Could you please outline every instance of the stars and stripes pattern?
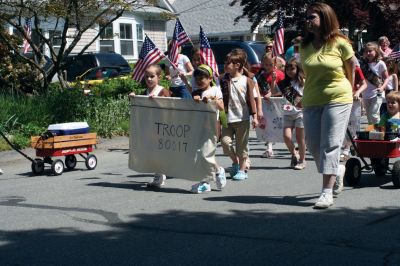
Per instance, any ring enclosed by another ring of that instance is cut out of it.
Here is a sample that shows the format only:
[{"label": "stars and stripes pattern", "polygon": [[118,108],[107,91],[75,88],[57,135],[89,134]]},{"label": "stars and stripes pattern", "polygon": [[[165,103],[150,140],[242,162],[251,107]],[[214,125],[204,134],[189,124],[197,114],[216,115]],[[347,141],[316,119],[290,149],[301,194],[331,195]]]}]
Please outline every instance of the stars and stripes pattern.
[{"label": "stars and stripes pattern", "polygon": [[144,75],[144,73],[147,67],[152,64],[155,64],[165,57],[165,56],[162,51],[155,46],[155,45],[148,36],[146,36],[142,47],[139,55],[139,59],[134,69],[132,76],[133,79],[139,82],[143,79]]},{"label": "stars and stripes pattern", "polygon": [[203,31],[202,27],[200,25],[200,60],[201,64],[205,64],[211,67],[215,77],[219,76],[218,67],[218,66],[208,40],[206,36]]},{"label": "stars and stripes pattern", "polygon": [[171,62],[175,64],[177,64],[179,53],[179,48],[185,43],[190,40],[189,36],[188,36],[179,20],[180,19],[176,19],[176,22],[174,30],[171,48],[168,56]]},{"label": "stars and stripes pattern", "polygon": [[278,11],[276,24],[274,40],[273,51],[272,49],[273,56],[277,56],[283,54],[284,52],[284,29],[282,12],[280,11]]},{"label": "stars and stripes pattern", "polygon": [[[32,30],[32,22],[31,18],[26,18],[25,21],[24,29],[29,39],[31,38]],[[24,39],[23,44],[23,49],[24,53],[27,53],[30,47],[30,45],[27,39]]]},{"label": "stars and stripes pattern", "polygon": [[393,52],[388,55],[388,57],[394,59],[399,60],[400,58],[400,51],[395,51],[397,52]]}]

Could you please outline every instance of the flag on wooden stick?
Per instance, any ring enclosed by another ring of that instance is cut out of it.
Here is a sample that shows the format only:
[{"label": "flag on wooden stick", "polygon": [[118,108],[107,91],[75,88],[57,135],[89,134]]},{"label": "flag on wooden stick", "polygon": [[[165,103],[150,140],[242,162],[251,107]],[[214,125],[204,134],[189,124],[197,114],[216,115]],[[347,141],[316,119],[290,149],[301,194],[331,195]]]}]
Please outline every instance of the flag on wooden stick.
[{"label": "flag on wooden stick", "polygon": [[165,56],[162,51],[155,46],[155,45],[148,36],[146,36],[140,53],[138,62],[137,62],[133,72],[132,77],[135,80],[139,82],[143,79],[145,70],[149,65],[158,63],[159,61],[165,57]]},{"label": "flag on wooden stick", "polygon": [[280,55],[284,53],[284,29],[282,13],[281,11],[278,11],[274,39],[274,43],[272,52],[274,57]]},{"label": "flag on wooden stick", "polygon": [[185,31],[182,25],[179,20],[180,19],[176,19],[176,22],[173,36],[172,43],[168,56],[171,62],[175,64],[177,64],[179,52],[179,48],[185,43],[188,41],[191,41],[189,37]]},{"label": "flag on wooden stick", "polygon": [[200,60],[201,64],[205,64],[211,67],[216,77],[219,76],[218,67],[217,63],[215,59],[214,55],[208,40],[206,36],[203,31],[202,27],[200,25]]}]

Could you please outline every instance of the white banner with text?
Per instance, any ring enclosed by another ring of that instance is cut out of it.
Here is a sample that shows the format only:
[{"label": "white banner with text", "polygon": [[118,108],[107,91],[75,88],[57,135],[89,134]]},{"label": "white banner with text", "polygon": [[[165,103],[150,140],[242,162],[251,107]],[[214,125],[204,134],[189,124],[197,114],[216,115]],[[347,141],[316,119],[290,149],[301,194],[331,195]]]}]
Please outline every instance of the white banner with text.
[{"label": "white banner with text", "polygon": [[143,96],[137,96],[130,99],[130,145],[129,168],[137,172],[154,173],[160,173],[174,177],[199,181],[205,178],[214,178],[215,170],[215,154],[217,142],[216,131],[216,127],[217,113],[214,105],[202,102],[198,103],[192,100],[181,99],[177,98],[158,97],[150,98]]},{"label": "white banner with text", "polygon": [[287,102],[285,98],[281,97],[270,97],[269,101],[262,99],[262,105],[264,120],[260,122],[260,126],[256,128],[256,134],[259,141],[266,142],[275,142],[282,143],[284,142],[283,137],[283,107]]}]

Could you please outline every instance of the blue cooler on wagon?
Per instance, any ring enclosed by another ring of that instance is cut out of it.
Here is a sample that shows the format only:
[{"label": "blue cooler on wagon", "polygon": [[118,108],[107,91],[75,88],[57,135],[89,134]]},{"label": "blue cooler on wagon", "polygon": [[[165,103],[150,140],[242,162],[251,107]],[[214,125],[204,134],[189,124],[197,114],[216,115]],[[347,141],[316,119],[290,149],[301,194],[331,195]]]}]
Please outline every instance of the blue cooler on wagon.
[{"label": "blue cooler on wagon", "polygon": [[67,135],[82,134],[89,133],[89,125],[85,122],[73,122],[69,123],[65,123],[55,124],[49,125],[48,130],[50,132],[55,136]]}]

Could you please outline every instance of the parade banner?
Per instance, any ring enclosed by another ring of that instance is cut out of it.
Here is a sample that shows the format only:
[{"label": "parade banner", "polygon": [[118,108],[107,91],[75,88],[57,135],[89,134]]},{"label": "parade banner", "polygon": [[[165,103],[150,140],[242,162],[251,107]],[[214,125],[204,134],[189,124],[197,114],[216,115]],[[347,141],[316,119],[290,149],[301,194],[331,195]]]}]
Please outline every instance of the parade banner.
[{"label": "parade banner", "polygon": [[262,107],[263,111],[264,121],[261,121],[260,126],[256,128],[256,134],[259,141],[266,142],[277,142],[282,143],[284,142],[283,137],[283,107],[287,102],[286,98],[280,97],[271,97],[268,101],[263,99],[262,102]]},{"label": "parade banner", "polygon": [[129,168],[138,172],[153,173],[160,173],[174,177],[199,181],[204,178],[214,178],[215,172],[215,154],[217,142],[216,131],[216,126],[217,112],[215,106],[210,103],[197,102],[190,100],[175,98],[158,97],[150,98],[142,96],[136,96],[130,99],[130,143]]}]

